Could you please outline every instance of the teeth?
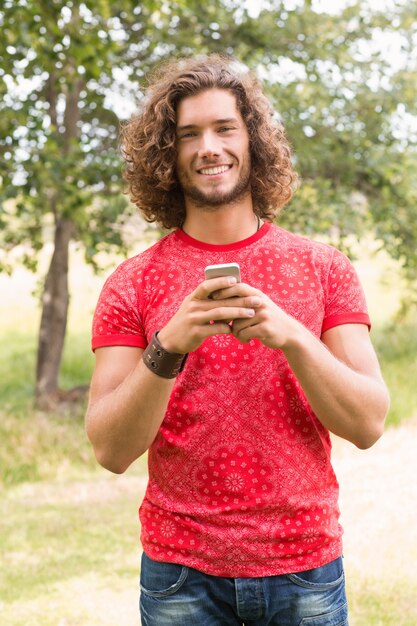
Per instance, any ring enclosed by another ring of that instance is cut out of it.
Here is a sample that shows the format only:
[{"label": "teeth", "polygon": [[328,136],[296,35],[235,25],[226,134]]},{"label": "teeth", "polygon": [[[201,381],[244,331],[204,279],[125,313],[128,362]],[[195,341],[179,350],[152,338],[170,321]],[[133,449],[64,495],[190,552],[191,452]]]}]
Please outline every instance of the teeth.
[{"label": "teeth", "polygon": [[222,173],[228,171],[230,166],[226,165],[222,165],[224,166],[219,166],[208,168],[201,169],[200,172],[201,173],[205,175],[213,175]]}]

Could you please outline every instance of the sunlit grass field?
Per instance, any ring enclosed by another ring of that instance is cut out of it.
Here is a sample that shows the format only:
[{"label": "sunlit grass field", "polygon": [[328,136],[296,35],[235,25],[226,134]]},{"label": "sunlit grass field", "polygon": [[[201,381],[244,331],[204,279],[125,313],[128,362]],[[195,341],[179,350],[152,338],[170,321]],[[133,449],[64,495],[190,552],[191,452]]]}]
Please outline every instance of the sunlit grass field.
[{"label": "sunlit grass field", "polygon": [[[97,466],[84,432],[83,420],[84,404],[47,415],[34,409],[32,401],[39,308],[31,293],[36,287],[36,278],[19,269],[11,279],[0,275],[0,479],[0,623],[10,626],[131,626],[138,624],[137,597],[139,552],[137,511],[146,482],[146,458],[139,459],[124,476],[113,476]],[[380,359],[384,375],[392,393],[392,405],[387,426],[393,428],[417,415],[417,315],[399,323],[393,322],[403,290],[397,268],[384,255],[374,256],[366,245],[356,265],[365,288],[373,323],[372,337]],[[96,277],[84,266],[80,254],[74,251],[72,258],[70,319],[60,383],[65,388],[88,384],[94,359],[90,349],[90,326],[95,303],[105,276]],[[414,601],[415,591],[397,577],[393,583],[389,580],[363,578],[356,572],[349,582],[352,626],[416,626],[417,614]]]}]

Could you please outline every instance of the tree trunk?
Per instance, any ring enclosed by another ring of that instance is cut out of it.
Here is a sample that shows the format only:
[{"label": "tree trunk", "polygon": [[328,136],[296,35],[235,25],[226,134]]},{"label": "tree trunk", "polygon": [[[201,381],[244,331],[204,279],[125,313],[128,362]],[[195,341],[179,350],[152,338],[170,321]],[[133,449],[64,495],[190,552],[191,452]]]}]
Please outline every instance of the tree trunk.
[{"label": "tree trunk", "polygon": [[[69,244],[75,230],[74,222],[70,219],[63,217],[57,209],[57,204],[61,204],[60,211],[65,211],[62,201],[63,189],[54,189],[50,202],[51,210],[55,217],[55,227],[54,250],[45,282],[42,300],[42,312],[38,344],[36,379],[36,405],[45,409],[52,408],[58,403],[62,396],[58,387],[58,379],[66,332],[69,302],[68,274],[69,260]],[[80,118],[79,99],[85,81],[77,73],[78,60],[69,55],[67,59],[66,70],[68,80],[63,88],[56,84],[56,76],[52,70],[47,85],[47,97],[50,107],[51,123],[57,136],[61,141],[62,156],[65,161],[71,150],[71,143],[78,138],[78,123]],[[71,37],[77,33],[80,19],[79,2],[75,2],[72,11],[71,21],[68,25],[67,36]],[[61,129],[59,124],[58,103],[58,88],[61,95],[65,95],[65,108]]]},{"label": "tree trunk", "polygon": [[72,221],[61,217],[57,220],[54,241],[54,250],[45,283],[42,301],[42,312],[38,344],[37,368],[36,373],[36,404],[42,408],[49,408],[55,405],[58,398],[58,378],[65,337],[69,303],[68,270],[69,245],[74,229]]}]

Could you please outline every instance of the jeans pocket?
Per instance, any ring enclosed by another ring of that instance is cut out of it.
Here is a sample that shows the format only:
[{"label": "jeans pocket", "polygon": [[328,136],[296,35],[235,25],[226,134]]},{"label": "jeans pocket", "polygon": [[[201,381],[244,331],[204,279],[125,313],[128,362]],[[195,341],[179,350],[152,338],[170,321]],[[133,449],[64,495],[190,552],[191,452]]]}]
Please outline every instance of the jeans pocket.
[{"label": "jeans pocket", "polygon": [[143,553],[142,558],[140,581],[141,592],[149,596],[156,598],[161,598],[170,596],[176,593],[186,581],[189,571],[188,567],[174,563],[158,562],[152,560]]},{"label": "jeans pocket", "polygon": [[335,560],[323,566],[302,572],[287,575],[288,579],[295,584],[301,587],[318,591],[324,591],[329,590],[338,586],[344,581],[344,574],[342,557],[340,557]]},{"label": "jeans pocket", "polygon": [[312,617],[308,617],[301,620],[300,626],[348,626],[348,614],[347,603],[334,610],[324,615],[320,615]]}]

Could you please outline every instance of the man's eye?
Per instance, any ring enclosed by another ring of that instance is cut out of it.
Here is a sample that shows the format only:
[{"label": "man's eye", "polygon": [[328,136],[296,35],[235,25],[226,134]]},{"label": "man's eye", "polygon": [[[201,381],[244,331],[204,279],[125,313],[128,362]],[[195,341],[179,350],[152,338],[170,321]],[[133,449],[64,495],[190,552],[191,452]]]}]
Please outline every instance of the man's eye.
[{"label": "man's eye", "polygon": [[179,135],[179,139],[186,139],[192,137],[193,137],[197,134],[196,133],[192,131],[188,131],[190,132],[182,133],[183,134]]},{"label": "man's eye", "polygon": [[219,130],[219,132],[226,132],[230,131],[234,129],[233,127],[220,127]]}]

